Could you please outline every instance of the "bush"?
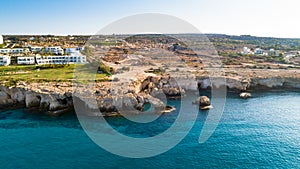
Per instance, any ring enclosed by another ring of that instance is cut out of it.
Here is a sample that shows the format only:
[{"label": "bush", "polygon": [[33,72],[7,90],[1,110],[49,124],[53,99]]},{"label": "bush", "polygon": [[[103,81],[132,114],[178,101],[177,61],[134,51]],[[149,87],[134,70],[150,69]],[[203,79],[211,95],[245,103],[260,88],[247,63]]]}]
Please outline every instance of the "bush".
[{"label": "bush", "polygon": [[98,68],[97,72],[99,73],[103,73],[106,74],[111,75],[112,73],[109,66],[105,65],[104,63],[100,62]]}]

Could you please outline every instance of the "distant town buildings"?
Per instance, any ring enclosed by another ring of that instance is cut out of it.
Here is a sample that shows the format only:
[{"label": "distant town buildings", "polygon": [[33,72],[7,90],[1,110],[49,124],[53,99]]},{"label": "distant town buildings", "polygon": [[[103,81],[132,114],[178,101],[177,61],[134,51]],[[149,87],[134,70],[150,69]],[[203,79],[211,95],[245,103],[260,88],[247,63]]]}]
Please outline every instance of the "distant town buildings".
[{"label": "distant town buildings", "polygon": [[247,47],[243,47],[243,51],[242,54],[251,54],[251,49],[250,49]]},{"label": "distant town buildings", "polygon": [[257,48],[254,50],[254,54],[259,55],[263,55],[264,54],[264,50],[259,48]]},{"label": "distant town buildings", "polygon": [[279,51],[277,50],[271,49],[268,51],[268,55],[271,56],[279,56]]},{"label": "distant town buildings", "polygon": [[279,56],[280,52],[278,50],[272,49],[268,50],[264,50],[260,48],[258,48],[254,49],[254,51],[250,49],[247,47],[243,47],[243,48],[242,52],[240,52],[241,54],[246,55],[252,54],[257,55],[272,56]]}]

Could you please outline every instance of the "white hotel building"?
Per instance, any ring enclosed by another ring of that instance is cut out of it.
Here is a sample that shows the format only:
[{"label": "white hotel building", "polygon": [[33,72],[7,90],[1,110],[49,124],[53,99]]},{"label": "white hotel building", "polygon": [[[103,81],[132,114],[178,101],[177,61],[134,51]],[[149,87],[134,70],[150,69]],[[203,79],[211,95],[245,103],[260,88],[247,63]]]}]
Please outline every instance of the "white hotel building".
[{"label": "white hotel building", "polygon": [[[17,64],[20,65],[31,65],[36,64],[40,65],[49,64],[82,64],[87,63],[86,56],[82,55],[61,56],[45,56],[43,57],[39,55],[35,56],[33,56],[17,57]],[[10,64],[10,59],[9,62],[8,64]]]},{"label": "white hotel building", "polygon": [[25,53],[29,52],[29,49],[28,48],[22,49],[24,48],[14,48],[12,49],[11,49],[10,53]]},{"label": "white hotel building", "polygon": [[1,54],[18,54],[27,53],[31,51],[27,48],[11,48],[13,49],[5,48],[1,48],[0,51]]},{"label": "white hotel building", "polygon": [[35,46],[30,47],[31,51],[34,52],[38,52],[42,51],[43,47]]},{"label": "white hotel building", "polygon": [[66,54],[79,53],[84,50],[84,47],[77,47],[73,48],[66,48]]},{"label": "white hotel building", "polygon": [[18,57],[17,60],[17,64],[20,65],[26,65],[35,64],[35,57],[33,56],[28,56],[26,57]]},{"label": "white hotel building", "polygon": [[3,38],[2,34],[1,36],[0,34],[0,44],[3,44],[4,43]]},{"label": "white hotel building", "polygon": [[10,56],[4,55],[0,55],[0,66],[7,66],[11,63],[11,59]]},{"label": "white hotel building", "polygon": [[82,55],[73,55],[69,56],[50,56],[46,57],[46,61],[49,61],[49,64],[77,64],[86,63],[86,56]]},{"label": "white hotel building", "polygon": [[87,63],[86,56],[82,55],[73,55],[69,56],[47,56],[43,57],[39,56],[36,56],[36,60],[37,64],[41,64],[39,65],[46,64],[82,64]]},{"label": "white hotel building", "polygon": [[10,53],[11,49],[7,48],[1,48],[0,51],[1,54],[6,54]]},{"label": "white hotel building", "polygon": [[64,54],[64,50],[59,46],[54,46],[56,47],[47,47],[45,48],[45,52],[50,52],[48,53],[59,55],[63,55]]}]

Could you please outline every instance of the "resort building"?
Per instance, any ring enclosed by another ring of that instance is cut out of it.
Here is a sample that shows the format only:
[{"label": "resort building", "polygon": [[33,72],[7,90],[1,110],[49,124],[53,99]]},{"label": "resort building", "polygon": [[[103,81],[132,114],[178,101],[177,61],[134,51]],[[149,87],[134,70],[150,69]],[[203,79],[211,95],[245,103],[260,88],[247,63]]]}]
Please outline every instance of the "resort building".
[{"label": "resort building", "polygon": [[48,53],[59,55],[63,55],[64,54],[64,50],[59,46],[55,46],[57,47],[47,47],[45,48],[45,52],[50,52]]},{"label": "resort building", "polygon": [[39,55],[35,56],[29,57],[18,57],[18,60],[17,64],[36,64],[40,65],[47,64],[83,64],[87,62],[86,60],[86,56],[82,55],[61,56],[45,56],[43,57]]},{"label": "resort building", "polygon": [[18,57],[17,60],[17,64],[20,65],[28,65],[35,64],[35,57],[33,56],[29,56],[27,57]]},{"label": "resort building", "polygon": [[49,64],[68,64],[67,59],[67,57],[65,56],[47,56],[46,58],[49,62]]},{"label": "resort building", "polygon": [[2,34],[1,36],[0,34],[0,44],[3,44],[4,43],[3,38]]},{"label": "resort building", "polygon": [[86,56],[82,55],[72,55],[68,57],[68,62],[71,63],[78,64],[87,63]]},{"label": "resort building", "polygon": [[70,56],[48,56],[43,59],[45,60],[44,63],[46,60],[46,64],[48,62],[50,64],[79,64],[86,63],[86,56],[82,55],[72,55]]},{"label": "resort building", "polygon": [[38,52],[42,51],[43,47],[35,46],[31,47],[30,48],[31,52]]},{"label": "resort building", "polygon": [[0,51],[1,54],[6,54],[10,53],[11,49],[7,48],[4,48],[0,49]]},{"label": "resort building", "polygon": [[49,64],[49,60],[45,58],[43,58],[39,55],[37,56],[36,57],[36,62],[38,65]]},{"label": "resort building", "polygon": [[66,54],[76,53],[77,54],[81,52],[84,48],[85,47],[78,47],[74,48],[66,48]]},{"label": "resort building", "polygon": [[0,66],[6,66],[10,65],[11,61],[11,60],[10,56],[4,55],[0,55]]},{"label": "resort building", "polygon": [[19,53],[25,53],[29,52],[29,49],[28,48],[22,49],[24,48],[14,48],[10,50],[10,53],[16,54]]}]

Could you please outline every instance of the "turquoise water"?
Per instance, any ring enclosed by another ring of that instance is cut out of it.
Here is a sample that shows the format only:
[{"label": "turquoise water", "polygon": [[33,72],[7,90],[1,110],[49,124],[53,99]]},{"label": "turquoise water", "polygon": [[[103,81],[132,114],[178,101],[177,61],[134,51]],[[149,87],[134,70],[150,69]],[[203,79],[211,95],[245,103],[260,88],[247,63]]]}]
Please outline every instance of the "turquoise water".
[{"label": "turquoise water", "polygon": [[[58,117],[49,117],[44,115],[32,113],[21,110],[6,111],[0,113],[0,168],[122,168],[206,168],[210,167],[219,168],[300,168],[300,92],[271,92],[269,93],[254,93],[254,97],[246,100],[233,96],[227,98],[225,110],[223,114],[221,122],[212,136],[208,141],[202,144],[198,144],[198,138],[204,121],[207,114],[206,112],[199,112],[197,121],[187,137],[179,144],[169,151],[155,157],[140,159],[133,159],[121,157],[111,154],[99,147],[89,139],[80,126],[76,116],[71,114]],[[144,128],[128,122],[122,118],[107,118],[108,122],[115,128],[124,134],[148,137],[163,131],[172,124],[176,116],[176,112],[171,114],[166,114],[159,118],[157,124],[151,126],[149,130],[142,130]],[[178,106],[178,101],[169,101],[171,105]]]}]

